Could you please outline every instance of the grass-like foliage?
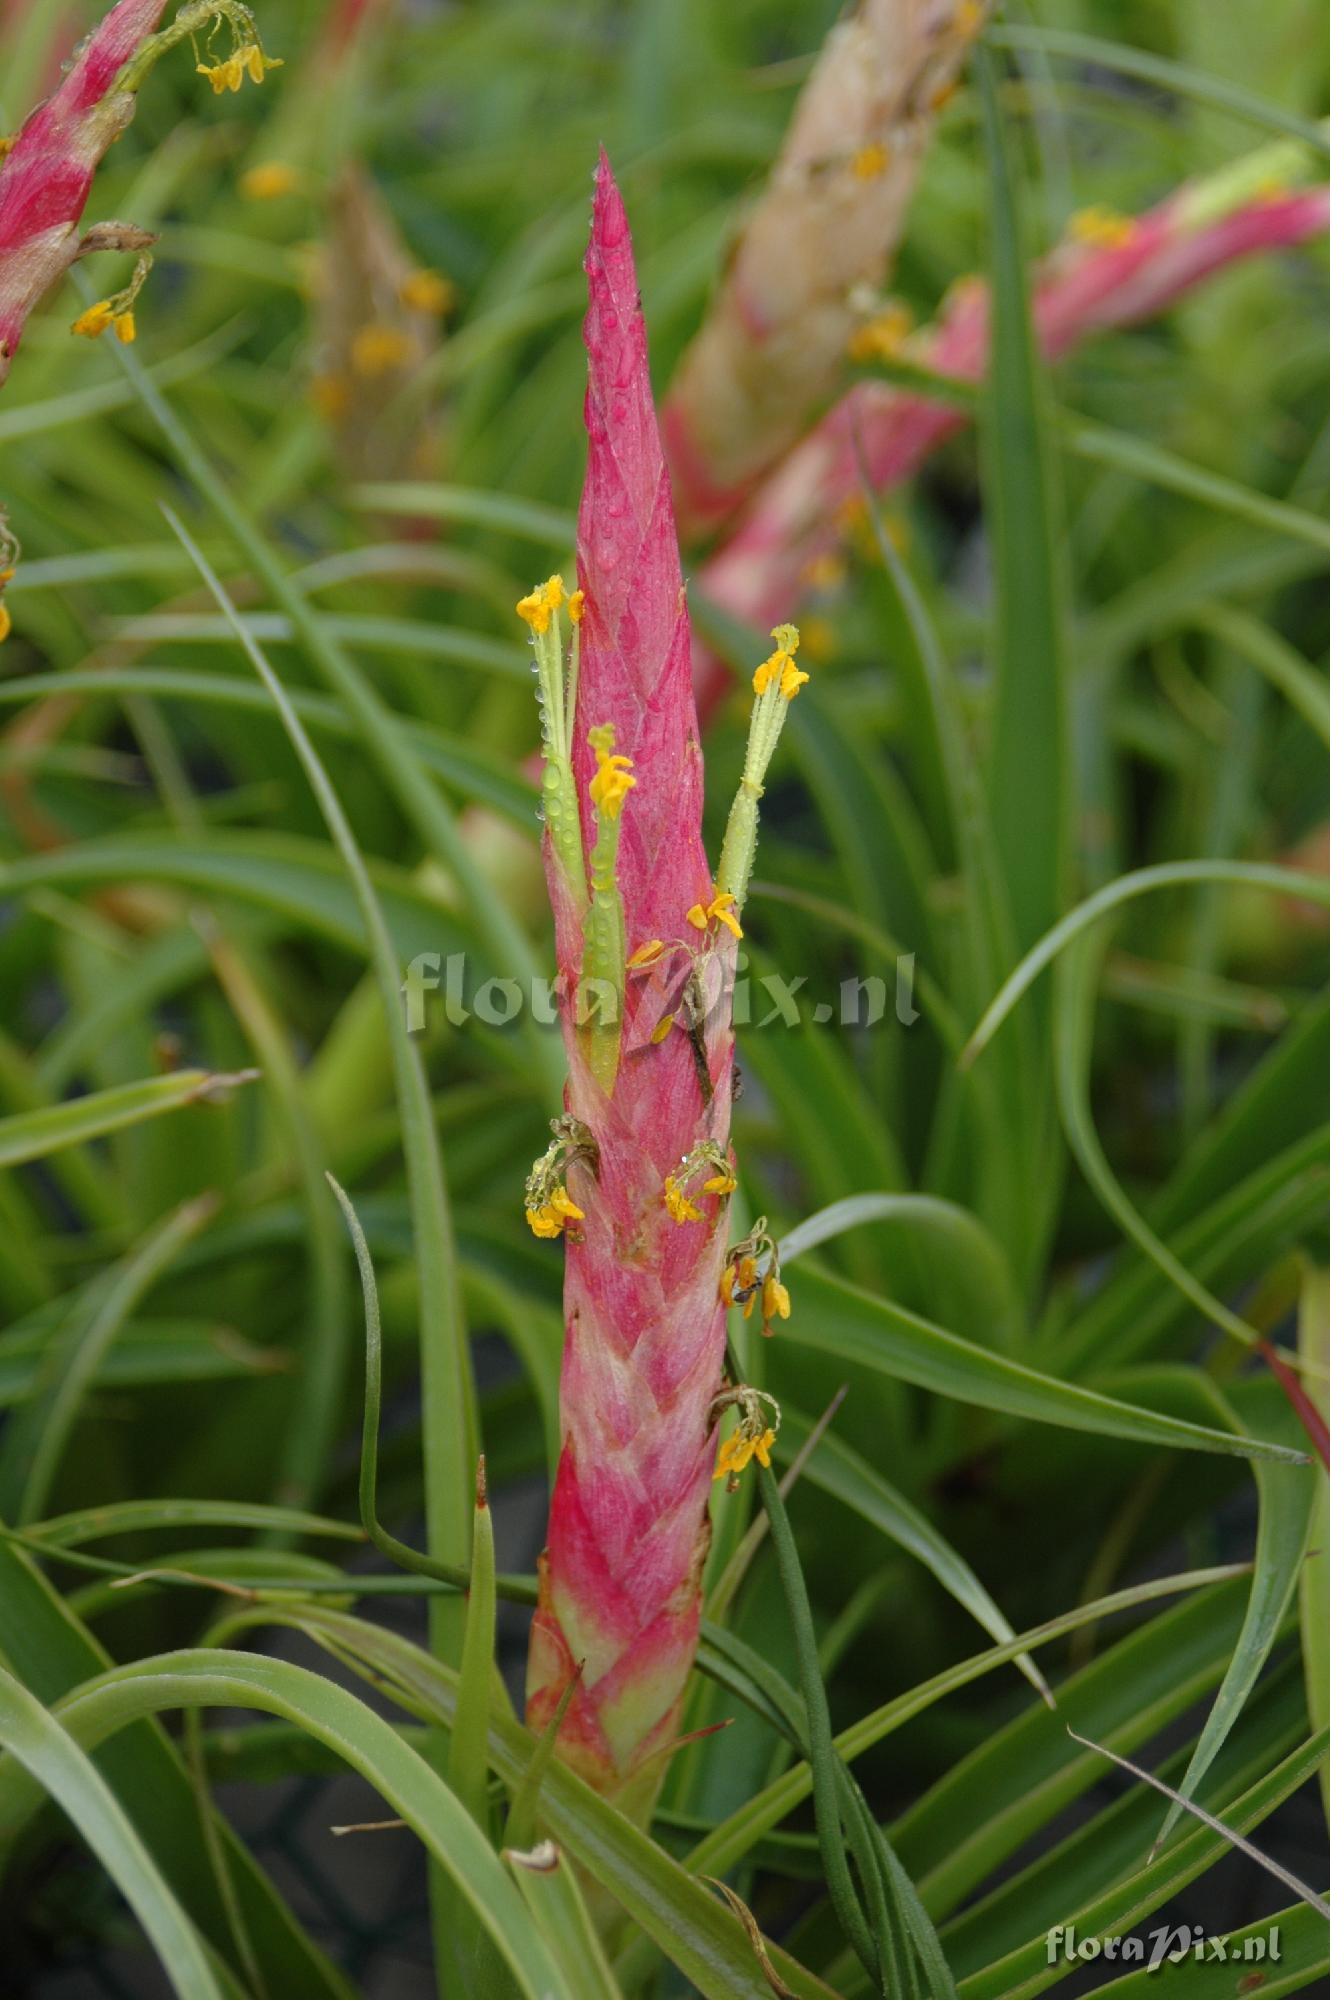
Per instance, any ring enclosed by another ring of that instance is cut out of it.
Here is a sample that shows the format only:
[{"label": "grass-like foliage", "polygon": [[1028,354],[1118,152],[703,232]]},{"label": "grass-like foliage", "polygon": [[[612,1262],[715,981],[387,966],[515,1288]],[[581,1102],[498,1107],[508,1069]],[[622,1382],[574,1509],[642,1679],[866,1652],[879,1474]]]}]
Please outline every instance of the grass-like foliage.
[{"label": "grass-like foliage", "polygon": [[666,3],[198,1],[24,2],[0,19],[0,577],[0,1987],[8,1993],[323,2000],[436,1991],[447,2000],[1015,2000],[1091,1976],[1134,2000],[1166,1949],[1173,2000],[1322,1990],[1330,1973],[1330,1236],[1330,624],[1330,102],[1321,1],[1094,0]]}]

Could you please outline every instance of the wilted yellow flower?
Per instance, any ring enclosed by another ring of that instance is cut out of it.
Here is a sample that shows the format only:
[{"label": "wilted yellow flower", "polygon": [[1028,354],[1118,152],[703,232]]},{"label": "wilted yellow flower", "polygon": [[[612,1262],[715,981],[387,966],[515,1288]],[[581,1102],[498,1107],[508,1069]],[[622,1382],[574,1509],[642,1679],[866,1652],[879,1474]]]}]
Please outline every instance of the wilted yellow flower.
[{"label": "wilted yellow flower", "polygon": [[102,300],[82,312],[71,325],[71,332],[90,339],[99,337],[114,320],[116,311],[110,301]]}]

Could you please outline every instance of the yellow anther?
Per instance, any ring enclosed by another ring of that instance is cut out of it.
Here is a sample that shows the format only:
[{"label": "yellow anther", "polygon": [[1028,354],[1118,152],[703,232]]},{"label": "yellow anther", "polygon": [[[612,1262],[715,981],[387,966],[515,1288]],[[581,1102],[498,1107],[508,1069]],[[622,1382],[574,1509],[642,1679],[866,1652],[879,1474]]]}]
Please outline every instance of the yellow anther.
[{"label": "yellow anther", "polygon": [[[778,683],[784,693],[786,675],[793,666],[794,655],[798,650],[800,639],[798,628],[785,622],[772,629],[771,636],[776,642],[775,650],[755,670],[752,684],[756,694],[762,696],[773,683]],[[797,681],[790,690],[797,693]]]},{"label": "yellow anther", "polygon": [[116,316],[114,307],[110,301],[102,300],[87,309],[76,318],[71,327],[71,333],[89,338],[97,338],[112,324]]},{"label": "yellow anther", "polygon": [[769,1469],[771,1462],[770,1452],[776,1441],[776,1432],[768,1426],[755,1436],[747,1433],[742,1421],[738,1429],[720,1443],[713,1480],[725,1478],[735,1479],[755,1456],[761,1466]]},{"label": "yellow anther", "polygon": [[243,84],[244,68],[237,54],[215,65],[196,64],[196,72],[208,79],[214,94],[219,94],[226,90],[239,91]]},{"label": "yellow anther", "polygon": [[136,338],[136,322],[132,309],[117,313],[114,317],[114,325],[117,338],[121,344],[132,344]]},{"label": "yellow anther", "polygon": [[254,201],[267,201],[281,198],[291,193],[299,186],[300,176],[297,169],[285,162],[271,161],[255,165],[242,174],[237,187],[243,199]]},{"label": "yellow anther", "polygon": [[702,1213],[688,1197],[683,1187],[673,1175],[668,1175],[664,1184],[663,1198],[667,1211],[676,1223],[682,1224],[703,1219]]},{"label": "yellow anther", "polygon": [[7,607],[0,603],[0,644],[9,638],[12,629],[12,619]]},{"label": "yellow anther", "polygon": [[912,315],[904,305],[894,302],[856,328],[849,337],[846,350],[850,358],[859,361],[891,361],[899,358],[913,327]]},{"label": "yellow anther", "polygon": [[863,145],[851,158],[851,170],[856,178],[864,181],[876,178],[885,171],[890,161],[889,149],[880,140]]},{"label": "yellow anther", "polygon": [[585,614],[586,602],[585,592],[581,589],[577,589],[568,597],[567,604],[568,612],[571,623],[575,626],[580,624]]},{"label": "yellow anther", "polygon": [[408,274],[402,281],[398,290],[399,301],[406,308],[436,317],[443,317],[455,303],[456,289],[451,280],[433,269],[421,268]]},{"label": "yellow anther", "polygon": [[733,1193],[738,1185],[733,1174],[726,1169],[703,1182],[703,1191],[721,1196],[727,1196]]},{"label": "yellow anther", "polygon": [[584,1213],[570,1198],[564,1185],[560,1184],[553,1191],[547,1201],[535,1208],[528,1207],[525,1212],[526,1219],[535,1236],[542,1238],[555,1238],[562,1234],[568,1222],[584,1220]]},{"label": "yellow anther", "polygon": [[258,45],[251,43],[237,50],[234,61],[242,66],[256,85],[261,84],[267,71],[283,65],[281,60],[267,57]]},{"label": "yellow anther", "polygon": [[534,633],[543,634],[548,631],[553,615],[564,601],[564,587],[562,577],[556,573],[517,602],[516,611]]},{"label": "yellow anther", "polygon": [[1079,211],[1070,218],[1067,227],[1067,237],[1072,242],[1094,248],[1121,248],[1130,241],[1135,231],[1133,219],[1102,205],[1093,205]]},{"label": "yellow anther", "polygon": [[673,1013],[668,1013],[661,1018],[651,1035],[650,1040],[653,1045],[659,1045],[666,1039],[674,1026],[676,1017]]},{"label": "yellow anther", "polygon": [[602,817],[609,820],[617,819],[621,812],[624,799],[637,782],[632,773],[632,759],[613,752],[615,737],[613,725],[605,724],[589,730],[588,741],[596,756],[598,768],[588,787],[590,799]]},{"label": "yellow anther", "polygon": [[414,339],[404,331],[381,322],[371,322],[356,331],[351,344],[351,360],[354,371],[363,377],[373,378],[405,366],[414,359],[417,351]]},{"label": "yellow anther", "polygon": [[762,1310],[765,1330],[773,1318],[789,1319],[791,1307],[788,1289],[776,1276],[769,1274],[763,1282],[762,1291]]},{"label": "yellow anther", "polygon": [[666,949],[664,941],[657,939],[652,939],[639,946],[627,960],[627,967],[632,970],[644,969],[656,963]]},{"label": "yellow anther", "polygon": [[685,914],[685,920],[692,926],[700,931],[706,931],[710,922],[716,921],[725,925],[738,940],[744,936],[741,927],[733,912],[735,897],[732,892],[723,891],[716,894],[705,907],[699,902],[690,907]]}]

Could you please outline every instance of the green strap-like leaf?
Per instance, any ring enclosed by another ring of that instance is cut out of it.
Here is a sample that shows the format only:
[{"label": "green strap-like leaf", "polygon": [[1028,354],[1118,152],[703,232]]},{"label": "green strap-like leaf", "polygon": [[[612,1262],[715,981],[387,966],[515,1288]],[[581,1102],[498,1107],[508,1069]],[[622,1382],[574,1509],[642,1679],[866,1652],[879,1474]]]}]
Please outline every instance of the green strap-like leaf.
[{"label": "green strap-like leaf", "polygon": [[1302,1455],[1286,1446],[1189,1423],[1121,1401],[1077,1383],[1061,1381],[959,1337],[914,1314],[809,1265],[801,1269],[792,1316],[781,1337],[848,1359],[947,1397],[1010,1415],[1150,1444],[1298,1462]]},{"label": "green strap-like leaf", "polygon": [[191,1104],[221,1097],[254,1074],[224,1075],[189,1068],[167,1075],[84,1095],[62,1103],[0,1119],[0,1168],[8,1168],[46,1157],[63,1148],[81,1144]]},{"label": "green strap-like leaf", "polygon": [[201,1940],[168,1887],[107,1782],[78,1745],[20,1681],[0,1667],[0,1745],[63,1810],[84,1841],[98,1857],[140,1921],[180,2000],[222,2000],[222,1989],[212,1971]]},{"label": "green strap-like leaf", "polygon": [[[157,1656],[105,1674],[79,1688],[60,1705],[60,1724],[79,1744],[91,1749],[129,1723],[183,1707],[257,1708],[296,1723],[332,1747],[405,1819],[483,1924],[527,2000],[577,2000],[529,1923],[517,1891],[470,1815],[424,1758],[356,1695],[304,1667],[216,1649]],[[0,1768],[0,1791],[17,1824],[33,1802],[12,1774]]]}]

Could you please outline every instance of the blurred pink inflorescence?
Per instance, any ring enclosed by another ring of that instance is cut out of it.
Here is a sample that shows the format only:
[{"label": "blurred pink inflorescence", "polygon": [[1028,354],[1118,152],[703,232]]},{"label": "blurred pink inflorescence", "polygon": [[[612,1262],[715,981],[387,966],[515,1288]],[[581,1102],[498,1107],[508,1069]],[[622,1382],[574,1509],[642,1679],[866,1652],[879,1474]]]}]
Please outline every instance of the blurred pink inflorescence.
[{"label": "blurred pink inflorescence", "polygon": [[[1138,324],[1158,314],[1197,283],[1248,256],[1298,245],[1330,228],[1330,186],[1295,188],[1259,174],[1259,154],[1238,173],[1188,185],[1135,220],[1089,210],[1036,275],[1032,305],[1037,338],[1051,360],[1096,332]],[[700,574],[709,598],[734,616],[762,625],[792,615],[810,588],[820,562],[842,544],[866,488],[889,491],[909,479],[932,450],[970,421],[964,409],[924,393],[865,381],[850,389],[759,488],[727,541],[704,565]],[[935,323],[900,343],[901,357],[940,376],[971,384],[983,380],[989,348],[988,295],[984,282],[972,277],[955,285]],[[694,658],[698,704],[704,720],[730,684],[724,665],[699,641]]]}]

